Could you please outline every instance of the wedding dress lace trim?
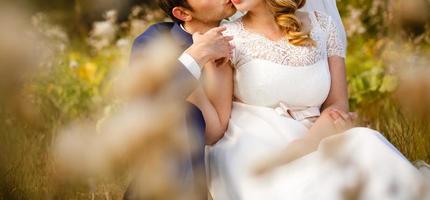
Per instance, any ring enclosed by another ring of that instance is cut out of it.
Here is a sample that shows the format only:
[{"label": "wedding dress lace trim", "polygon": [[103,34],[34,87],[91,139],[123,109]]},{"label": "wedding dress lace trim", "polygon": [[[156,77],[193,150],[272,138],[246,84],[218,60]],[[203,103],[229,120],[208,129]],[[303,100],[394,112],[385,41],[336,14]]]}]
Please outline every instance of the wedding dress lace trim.
[{"label": "wedding dress lace trim", "polygon": [[337,27],[331,19],[331,17],[321,12],[315,11],[315,14],[309,13],[312,28],[310,32],[310,36],[316,43],[316,47],[300,46],[291,45],[286,38],[277,41],[273,41],[262,35],[247,30],[244,26],[241,18],[233,22],[226,24],[227,28],[224,34],[234,36],[235,49],[232,61],[235,66],[239,67],[254,59],[261,59],[283,65],[299,67],[312,65],[326,57],[335,56],[345,57],[345,49],[343,44],[337,31]]},{"label": "wedding dress lace trim", "polygon": [[332,19],[332,17],[325,14],[321,12],[315,11],[315,15],[323,30],[327,33],[328,33],[327,44],[327,53],[328,57],[335,56],[345,57],[346,51],[345,47],[347,46],[342,41],[338,28]]}]

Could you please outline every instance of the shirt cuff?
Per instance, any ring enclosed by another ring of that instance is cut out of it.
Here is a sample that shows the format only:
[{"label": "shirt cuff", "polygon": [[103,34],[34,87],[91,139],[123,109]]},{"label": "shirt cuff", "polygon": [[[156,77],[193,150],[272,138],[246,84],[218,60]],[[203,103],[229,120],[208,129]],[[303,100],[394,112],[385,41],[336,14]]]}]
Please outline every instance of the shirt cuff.
[{"label": "shirt cuff", "polygon": [[192,56],[186,53],[183,53],[179,58],[178,60],[185,66],[196,79],[200,79],[201,75],[201,69],[199,65]]}]

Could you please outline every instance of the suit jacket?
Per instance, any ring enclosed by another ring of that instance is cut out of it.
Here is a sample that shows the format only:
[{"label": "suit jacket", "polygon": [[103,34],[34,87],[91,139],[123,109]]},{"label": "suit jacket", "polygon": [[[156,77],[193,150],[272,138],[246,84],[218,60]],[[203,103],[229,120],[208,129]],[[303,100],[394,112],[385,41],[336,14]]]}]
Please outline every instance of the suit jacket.
[{"label": "suit jacket", "polygon": [[[204,133],[206,124],[205,123],[202,112],[194,105],[187,102],[189,109],[186,115],[186,121],[188,129],[188,135],[186,136],[194,139],[190,141],[198,141],[199,151],[190,155],[190,158],[180,162],[177,167],[180,173],[178,178],[181,180],[184,185],[188,185],[199,188],[200,187],[199,191],[203,191],[204,196],[202,199],[206,198],[206,186],[196,179],[204,176],[204,144],[205,146]],[[136,38],[133,44],[130,61],[130,65],[135,65],[139,60],[137,57],[145,51],[146,45],[161,35],[166,33],[170,36],[179,44],[181,49],[185,51],[189,47],[193,44],[192,35],[184,31],[178,23],[164,22],[152,25],[143,33]],[[179,98],[185,102],[187,97],[197,88],[197,84],[190,84],[191,81],[196,83],[198,81],[186,67],[178,60],[175,62],[176,70],[173,80],[169,82],[167,86],[170,90],[175,92],[174,98]],[[134,199],[133,197],[134,193],[131,186],[130,186],[124,196],[124,199]]]},{"label": "suit jacket", "polygon": [[[193,43],[192,35],[188,33],[182,29],[180,23],[166,22],[161,22],[163,23],[158,23],[151,26],[143,33],[136,38],[133,44],[131,55],[130,64],[132,65],[138,60],[134,59],[145,50],[145,46],[150,42],[161,35],[166,33],[172,37],[179,45],[180,43],[180,48],[184,51],[192,45]],[[172,81],[168,83],[170,88],[173,88],[176,93],[185,101],[188,96],[197,88],[197,84],[188,84],[192,81],[198,81],[186,67],[178,60],[177,60],[175,64],[177,70]],[[189,126],[194,125],[193,129],[197,130],[199,139],[203,144],[203,150],[204,148],[204,131],[206,125],[201,111],[195,106],[190,103],[187,103],[189,107],[189,112],[187,116],[187,122]]]},{"label": "suit jacket", "polygon": [[[181,27],[179,23],[167,22],[158,23],[151,26],[143,33],[136,38],[133,44],[131,55],[130,64],[133,65],[138,61],[137,57],[145,51],[145,48],[147,44],[163,34],[166,34],[170,36],[178,43],[181,50],[184,51],[193,44],[192,35],[184,31]],[[169,82],[168,86],[171,91],[174,91],[176,96],[185,100],[196,88],[197,84],[196,85],[197,80],[185,66],[178,60],[175,63],[177,71],[175,73],[173,81]]]}]

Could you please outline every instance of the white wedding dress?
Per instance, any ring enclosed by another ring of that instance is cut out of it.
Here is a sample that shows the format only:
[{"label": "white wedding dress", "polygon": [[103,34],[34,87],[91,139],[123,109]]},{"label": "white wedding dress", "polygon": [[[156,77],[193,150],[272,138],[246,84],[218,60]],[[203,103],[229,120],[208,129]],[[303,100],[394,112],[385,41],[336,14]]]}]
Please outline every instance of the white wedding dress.
[{"label": "white wedding dress", "polygon": [[331,17],[321,12],[308,12],[312,25],[311,36],[317,43],[316,47],[300,47],[289,44],[287,40],[273,41],[245,29],[240,18],[235,21],[227,23],[226,35],[234,36],[235,50],[232,61],[235,67],[234,94],[239,101],[234,102],[228,129],[222,139],[214,145],[206,147],[206,163],[209,192],[214,200],[244,200],[327,199],[332,200],[349,198],[354,188],[361,188],[361,199],[417,199],[422,178],[419,173],[379,132],[366,128],[354,128],[343,133],[324,139],[319,146],[318,150],[284,166],[280,167],[266,175],[259,177],[253,175],[253,168],[265,159],[278,154],[292,141],[303,136],[313,122],[305,118],[319,115],[321,106],[326,99],[330,90],[331,81],[328,60],[330,56],[345,56],[345,50]]}]

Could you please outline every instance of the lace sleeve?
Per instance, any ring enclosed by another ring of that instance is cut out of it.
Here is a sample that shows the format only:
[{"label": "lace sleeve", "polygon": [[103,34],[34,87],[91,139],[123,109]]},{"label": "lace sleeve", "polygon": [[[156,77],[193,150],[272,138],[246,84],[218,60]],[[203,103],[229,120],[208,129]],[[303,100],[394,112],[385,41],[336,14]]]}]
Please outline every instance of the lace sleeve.
[{"label": "lace sleeve", "polygon": [[234,67],[235,66],[237,65],[237,53],[238,49],[237,40],[237,36],[240,30],[240,26],[236,20],[233,21],[224,21],[221,25],[226,27],[226,31],[223,32],[223,35],[226,36],[233,36],[234,38],[231,43],[237,48],[235,48],[233,49],[233,53],[231,61]]},{"label": "lace sleeve", "polygon": [[328,57],[335,56],[339,56],[345,58],[346,56],[346,51],[344,42],[342,42],[341,36],[340,36],[338,28],[334,22],[331,17],[328,17],[327,31],[328,33],[327,45],[327,49]]}]

